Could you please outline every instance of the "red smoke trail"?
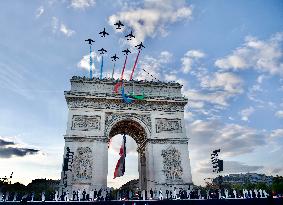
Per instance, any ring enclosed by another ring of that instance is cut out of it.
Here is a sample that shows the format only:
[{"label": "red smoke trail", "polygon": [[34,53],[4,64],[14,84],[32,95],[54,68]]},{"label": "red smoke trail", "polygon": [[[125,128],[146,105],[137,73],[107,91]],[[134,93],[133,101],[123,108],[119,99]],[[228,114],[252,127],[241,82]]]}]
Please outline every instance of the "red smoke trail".
[{"label": "red smoke trail", "polygon": [[141,50],[139,50],[139,51],[134,64],[130,78],[130,80],[132,80],[135,68],[136,68],[137,63]]},{"label": "red smoke trail", "polygon": [[120,86],[122,86],[123,83],[122,83],[124,72],[126,66],[127,60],[127,54],[124,62],[124,65],[122,70],[121,77],[120,78],[121,82],[118,82],[114,87],[114,92],[117,93],[118,93],[118,90]]}]

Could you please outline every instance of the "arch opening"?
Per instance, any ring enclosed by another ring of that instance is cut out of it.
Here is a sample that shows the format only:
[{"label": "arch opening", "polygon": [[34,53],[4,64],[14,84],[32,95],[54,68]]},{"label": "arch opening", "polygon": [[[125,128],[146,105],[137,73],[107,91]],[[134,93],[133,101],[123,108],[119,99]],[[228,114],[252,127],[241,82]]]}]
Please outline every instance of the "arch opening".
[{"label": "arch opening", "polygon": [[111,138],[111,140],[108,151],[108,165],[107,186],[109,187],[118,188],[130,181],[134,180],[139,179],[138,163],[138,159],[137,144],[134,139],[130,136],[126,134],[126,151],[125,168],[125,172],[123,176],[113,179],[116,165],[120,157],[119,154],[120,148],[123,142],[123,135],[119,134]]},{"label": "arch opening", "polygon": [[[143,190],[146,186],[146,181],[142,179],[146,179],[146,161],[143,146],[142,146],[146,139],[146,132],[143,126],[139,122],[129,119],[125,119],[127,120],[122,120],[116,123],[112,126],[108,136],[109,140],[108,159],[108,166],[107,185],[110,187],[118,188],[122,185],[130,181],[132,186]],[[124,176],[113,179],[114,172],[117,162],[119,158],[119,151],[123,141],[123,137],[124,133],[126,136],[126,147],[127,153],[125,165],[126,167]],[[135,179],[140,179],[137,181],[131,181]]]},{"label": "arch opening", "polygon": [[127,120],[122,120],[113,125],[111,129],[108,137],[110,139],[116,135],[121,134],[125,134],[131,136],[136,142],[139,146],[146,138],[146,132],[144,128],[137,122],[133,120],[131,120],[125,119]]}]

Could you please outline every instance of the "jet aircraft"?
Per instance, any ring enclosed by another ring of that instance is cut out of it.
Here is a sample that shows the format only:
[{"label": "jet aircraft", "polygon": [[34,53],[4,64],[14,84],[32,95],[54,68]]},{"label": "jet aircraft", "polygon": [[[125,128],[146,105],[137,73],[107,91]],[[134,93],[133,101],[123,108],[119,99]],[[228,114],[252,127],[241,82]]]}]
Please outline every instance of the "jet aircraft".
[{"label": "jet aircraft", "polygon": [[121,52],[125,53],[125,55],[129,55],[127,54],[132,52],[128,49],[126,49]]},{"label": "jet aircraft", "polygon": [[89,43],[88,44],[92,45],[92,42],[96,42],[95,41],[91,39],[84,40]]},{"label": "jet aircraft", "polygon": [[128,39],[126,40],[131,40],[132,38],[136,38],[135,37],[132,32],[132,30],[128,35],[124,36]]},{"label": "jet aircraft", "polygon": [[124,26],[124,24],[122,24],[120,20],[113,25],[117,26],[116,29],[121,29],[122,26]]},{"label": "jet aircraft", "polygon": [[136,47],[139,49],[145,48],[145,47],[142,42],[141,43],[135,46]]},{"label": "jet aircraft", "polygon": [[99,54],[103,54],[107,52],[108,51],[103,48],[99,49],[101,50],[97,50],[101,53]]},{"label": "jet aircraft", "polygon": [[103,31],[102,31],[98,33],[102,36],[100,37],[107,37],[105,36],[110,34],[106,32],[104,27]]},{"label": "jet aircraft", "polygon": [[112,61],[115,61],[120,58],[116,56],[116,53],[115,55],[111,57]]}]

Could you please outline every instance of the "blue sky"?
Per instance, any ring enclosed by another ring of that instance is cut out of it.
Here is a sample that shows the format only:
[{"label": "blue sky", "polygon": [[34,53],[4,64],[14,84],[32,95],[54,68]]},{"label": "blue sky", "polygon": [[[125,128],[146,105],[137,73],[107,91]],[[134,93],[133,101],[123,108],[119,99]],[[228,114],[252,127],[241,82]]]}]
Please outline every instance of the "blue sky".
[{"label": "blue sky", "polygon": [[[193,178],[194,183],[203,185],[203,178],[212,176],[209,163],[209,153],[216,148],[221,148],[221,156],[225,162],[225,173],[258,172],[270,175],[283,175],[283,75],[283,2],[279,0],[247,0],[230,1],[218,0],[196,1],[150,0],[138,1],[62,0],[28,1],[13,0],[0,2],[0,163],[5,165],[0,168],[1,176],[8,175],[14,170],[14,181],[20,181],[26,184],[34,178],[51,178],[56,179],[60,177],[65,132],[67,120],[67,107],[62,91],[70,89],[69,79],[74,75],[88,76],[88,46],[83,41],[90,36],[96,40],[94,47],[96,51],[102,47],[106,48],[109,54],[105,56],[105,76],[109,76],[112,68],[112,63],[108,58],[114,53],[122,57],[121,49],[129,48],[136,52],[133,46],[143,40],[146,47],[142,51],[135,75],[136,79],[151,79],[141,68],[162,80],[179,82],[183,84],[183,94],[187,96],[189,101],[185,115]],[[109,185],[117,187],[125,182],[138,176],[137,166],[129,166],[124,177],[112,180],[113,170],[118,156],[116,152],[121,142],[121,137],[116,136],[113,140],[109,153]],[[129,151],[127,164],[133,164],[137,159],[135,140],[128,140]],[[118,34],[112,25],[119,18],[127,28]],[[122,36],[132,29],[137,38],[129,44]],[[111,34],[103,40],[97,33],[104,28]],[[122,63],[121,58],[117,63],[116,78],[120,73]],[[94,51],[96,69],[100,64],[100,59]],[[129,55],[129,65],[133,63],[136,54]],[[129,67],[125,74],[128,78],[130,71]]]}]

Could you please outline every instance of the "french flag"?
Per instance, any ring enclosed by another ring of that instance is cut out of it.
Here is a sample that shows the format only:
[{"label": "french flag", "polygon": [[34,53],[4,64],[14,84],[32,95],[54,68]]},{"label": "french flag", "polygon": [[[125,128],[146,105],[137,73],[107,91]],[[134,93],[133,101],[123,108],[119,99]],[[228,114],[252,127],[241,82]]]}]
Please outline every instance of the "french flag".
[{"label": "french flag", "polygon": [[112,179],[115,179],[117,177],[123,176],[125,171],[125,166],[126,150],[126,136],[124,133],[123,138],[123,142],[121,146],[119,156],[120,154],[120,158],[117,163],[116,166],[114,173],[114,178]]}]

